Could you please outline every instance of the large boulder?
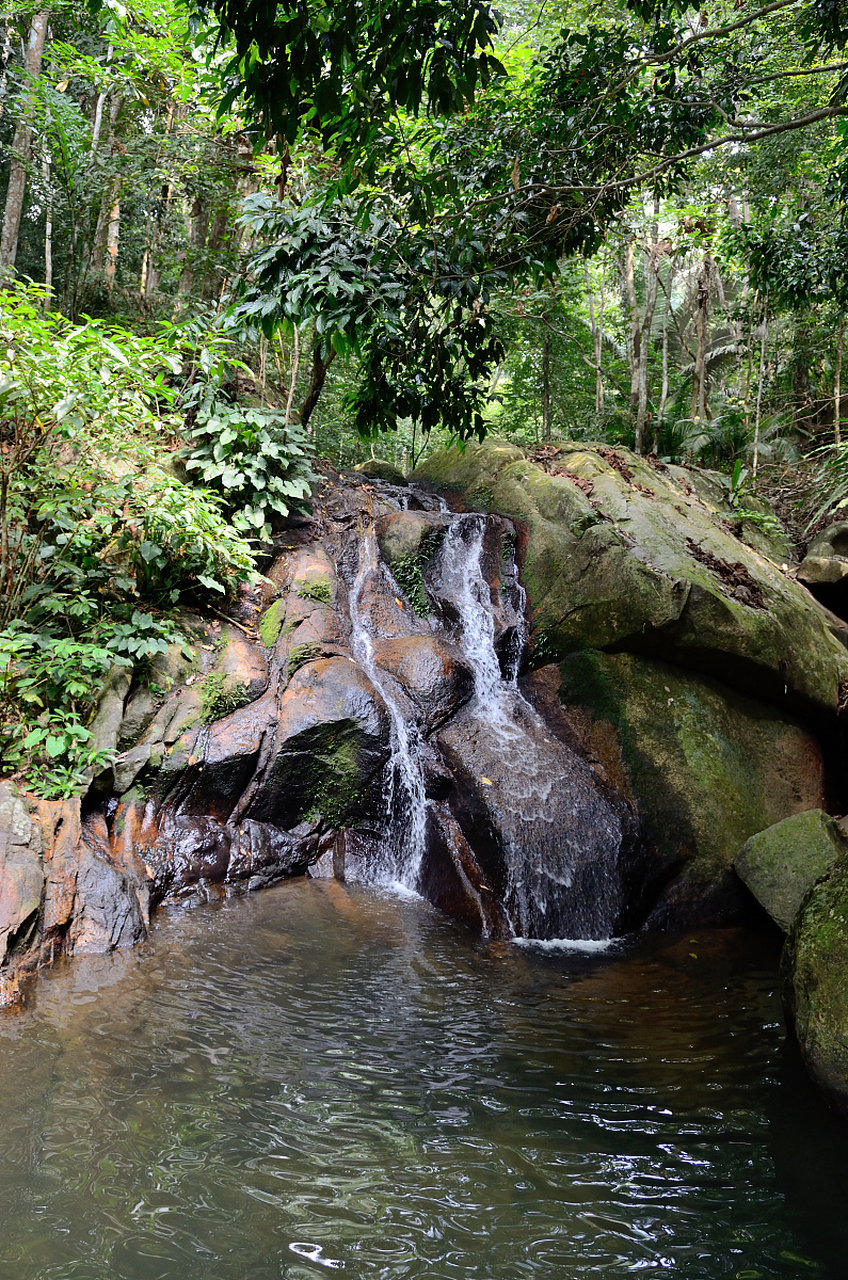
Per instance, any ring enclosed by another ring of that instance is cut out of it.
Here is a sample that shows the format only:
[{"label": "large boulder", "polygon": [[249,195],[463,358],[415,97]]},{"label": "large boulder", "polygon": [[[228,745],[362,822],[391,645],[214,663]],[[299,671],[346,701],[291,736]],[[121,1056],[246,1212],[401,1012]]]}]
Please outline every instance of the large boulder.
[{"label": "large boulder", "polygon": [[772,919],[784,932],[788,932],[803,900],[812,887],[830,868],[840,855],[848,851],[848,845],[837,823],[821,809],[814,809],[791,816],[752,836],[743,846],[734,862],[737,873]]},{"label": "large boulder", "polygon": [[784,948],[781,964],[783,997],[789,1026],[793,1028],[805,1062],[813,1078],[833,1106],[848,1116],[848,857],[843,856],[835,862],[809,893],[796,917]]},{"label": "large boulder", "polygon": [[149,920],[149,875],[132,853],[126,862],[104,842],[98,829],[82,822],[79,798],[49,802],[22,796],[6,783],[0,783],[0,1006],[14,1002],[20,995],[20,977],[60,954],[88,954],[133,945],[146,936]]},{"label": "large boulder", "polygon": [[607,780],[631,802],[641,822],[644,856],[628,894],[633,911],[650,910],[650,923],[660,928],[731,921],[744,909],[744,896],[731,867],[741,845],[753,834],[792,814],[824,806],[824,763],[814,736],[797,721],[710,678],[631,654],[574,653],[556,668],[537,673],[529,687],[553,682],[570,730],[586,754],[600,765]]},{"label": "large boulder", "polygon": [[414,635],[383,641],[375,646],[375,660],[378,667],[392,676],[410,697],[420,713],[426,729],[430,732],[453,716],[461,705],[468,701],[474,690],[474,675],[462,653],[455,647],[436,637]]},{"label": "large boulder", "polygon": [[16,949],[26,946],[37,925],[41,907],[44,880],[42,835],[38,821],[34,820],[24,800],[7,785],[0,782],[0,966],[6,965]]},{"label": "large boulder", "polygon": [[389,756],[390,718],[381,697],[364,672],[350,659],[342,656],[308,662],[293,675],[280,702],[268,756],[237,809],[237,815],[289,829],[315,810],[334,826],[342,826],[358,817],[366,806],[370,788]]},{"label": "large boulder", "polygon": [[492,440],[432,455],[416,470],[415,477],[454,495],[469,509],[496,511],[522,524],[523,579],[532,609],[536,660],[560,658],[587,648],[650,654],[719,678],[747,693],[804,714],[833,715],[838,711],[841,684],[848,676],[847,630],[774,562],[737,539],[726,514],[700,494],[684,473],[620,449],[571,443],[558,446],[554,462],[535,464],[518,447]]},{"label": "large boulder", "polygon": [[848,606],[848,522],[842,521],[830,525],[820,532],[808,546],[806,555],[797,571],[798,580],[804,583],[815,597],[828,608],[833,610],[841,617],[845,617]]},{"label": "large boulder", "polygon": [[377,479],[397,484],[405,484],[406,482],[403,471],[393,463],[384,459],[373,458],[354,466],[353,471],[372,479]]}]

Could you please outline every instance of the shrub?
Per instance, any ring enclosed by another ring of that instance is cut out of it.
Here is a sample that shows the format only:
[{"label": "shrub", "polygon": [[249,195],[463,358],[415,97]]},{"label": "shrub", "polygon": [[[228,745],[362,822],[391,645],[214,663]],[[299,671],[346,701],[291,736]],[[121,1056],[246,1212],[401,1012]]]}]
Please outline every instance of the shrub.
[{"label": "shrub", "polygon": [[204,484],[213,486],[224,498],[232,522],[242,534],[265,538],[271,537],[274,516],[287,517],[294,508],[302,508],[316,479],[310,465],[311,445],[304,431],[297,425],[285,421],[286,415],[280,411],[247,407],[224,401],[210,384],[208,393],[201,401],[185,460],[186,469],[197,474]]}]

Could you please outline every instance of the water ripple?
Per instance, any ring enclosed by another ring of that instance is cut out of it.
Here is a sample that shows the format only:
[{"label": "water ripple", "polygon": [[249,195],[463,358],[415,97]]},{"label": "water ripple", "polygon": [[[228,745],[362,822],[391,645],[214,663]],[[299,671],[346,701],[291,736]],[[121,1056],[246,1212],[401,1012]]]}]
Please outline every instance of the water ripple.
[{"label": "water ripple", "polygon": [[671,1272],[685,1279],[839,1277],[848,1242],[843,1210],[848,1148],[787,1058],[775,988],[775,955],[766,945],[729,933],[699,936],[697,965],[688,940],[634,953],[589,954],[483,944],[436,917],[423,903],[355,890],[341,913],[320,883],[300,882],[226,905],[165,917],[143,952],[82,960],[39,977],[23,1015],[0,1022],[0,1258],[4,1280],[304,1280],[336,1270],[368,1280],[544,1280]]}]

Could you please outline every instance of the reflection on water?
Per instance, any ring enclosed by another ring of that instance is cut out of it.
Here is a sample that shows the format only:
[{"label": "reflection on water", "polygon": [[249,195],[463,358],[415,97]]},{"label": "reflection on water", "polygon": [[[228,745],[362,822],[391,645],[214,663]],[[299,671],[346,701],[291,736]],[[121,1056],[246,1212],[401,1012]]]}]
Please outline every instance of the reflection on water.
[{"label": "reflection on water", "polygon": [[0,1273],[5,1280],[310,1280],[337,1270],[350,1277],[503,1280],[626,1276],[667,1271],[691,1280],[845,1276],[848,1141],[810,1092],[783,1046],[773,943],[707,932],[636,955],[543,951],[477,942],[421,905],[327,882],[300,881],[213,909],[162,918],[151,943],[136,953],[82,960],[38,977],[24,1013],[0,1020]]}]

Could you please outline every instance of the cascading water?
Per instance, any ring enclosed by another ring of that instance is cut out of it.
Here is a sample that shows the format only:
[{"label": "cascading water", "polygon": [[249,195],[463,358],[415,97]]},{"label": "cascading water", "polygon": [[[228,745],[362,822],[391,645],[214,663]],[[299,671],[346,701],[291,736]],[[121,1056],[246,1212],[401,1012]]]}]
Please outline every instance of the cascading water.
[{"label": "cascading water", "polygon": [[373,639],[365,612],[361,605],[363,589],[368,580],[386,574],[386,569],[381,560],[373,527],[360,536],[359,563],[349,600],[351,627],[351,649],[356,659],[382,697],[391,718],[391,754],[386,773],[385,803],[390,829],[387,864],[374,868],[374,881],[407,890],[415,890],[425,845],[427,804],[418,730],[403,708],[390,680],[376,664]]},{"label": "cascading water", "polygon": [[[440,514],[430,527],[444,529],[440,547],[421,569],[432,611],[426,622],[400,600],[401,590],[383,559],[374,526],[359,534],[350,574],[351,653],[384,700],[391,722],[391,739],[384,793],[387,836],[377,857],[354,875],[372,882],[418,892],[433,832],[453,830],[478,869],[483,892],[492,895],[518,937],[604,939],[613,933],[622,900],[618,862],[628,834],[624,806],[606,793],[587,762],[558,740],[518,689],[517,676],[524,643],[524,593],[518,583],[507,522],[496,516]],[[415,636],[450,650],[460,668],[473,674],[473,696],[427,738],[421,708],[405,685],[380,665],[381,648]],[[455,783],[446,798],[428,801],[423,761],[429,754]]]},{"label": "cascading water", "polygon": [[[516,935],[549,937],[565,928],[569,937],[599,939],[611,935],[622,900],[618,864],[621,841],[614,815],[599,798],[584,763],[552,736],[543,720],[517,689],[517,675],[523,646],[524,594],[517,581],[507,583],[495,604],[492,588],[482,569],[488,517],[474,514],[455,517],[444,540],[434,593],[442,602],[451,604],[459,617],[458,643],[475,674],[475,696],[456,723],[443,736],[443,743],[458,760],[479,766],[476,785],[486,788],[487,810],[497,812],[503,859],[501,895]],[[503,662],[496,649],[496,608],[506,642]]]}]

